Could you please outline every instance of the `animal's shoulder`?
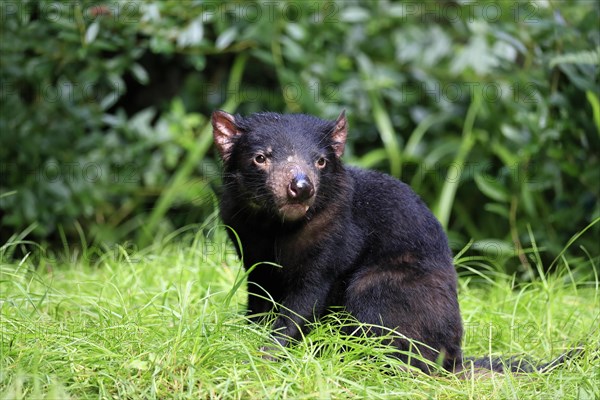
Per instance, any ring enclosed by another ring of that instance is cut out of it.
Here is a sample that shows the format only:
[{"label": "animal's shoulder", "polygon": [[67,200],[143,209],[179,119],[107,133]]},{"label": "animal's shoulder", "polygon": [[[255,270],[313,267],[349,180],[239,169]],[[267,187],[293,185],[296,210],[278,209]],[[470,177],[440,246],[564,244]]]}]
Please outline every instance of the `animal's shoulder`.
[{"label": "animal's shoulder", "polygon": [[397,206],[401,205],[405,207],[415,203],[421,203],[420,199],[408,185],[401,181],[389,175],[376,171],[363,169],[355,167],[346,167],[353,183],[354,193],[354,201],[361,203],[368,202],[373,205]]}]

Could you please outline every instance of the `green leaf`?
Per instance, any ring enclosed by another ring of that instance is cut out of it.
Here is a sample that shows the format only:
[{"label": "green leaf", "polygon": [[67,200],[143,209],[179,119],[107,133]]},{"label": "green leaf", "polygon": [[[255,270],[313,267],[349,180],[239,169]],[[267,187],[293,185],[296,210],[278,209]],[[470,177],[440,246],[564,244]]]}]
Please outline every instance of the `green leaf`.
[{"label": "green leaf", "polygon": [[480,191],[491,199],[502,202],[508,202],[510,197],[508,192],[504,186],[500,184],[495,180],[490,177],[485,177],[481,174],[477,173],[474,177],[475,182]]},{"label": "green leaf", "polygon": [[187,27],[177,38],[177,43],[178,47],[185,47],[197,45],[200,43],[203,38],[204,34],[204,28],[202,20],[199,18],[193,19]]},{"label": "green leaf", "polygon": [[147,72],[143,66],[142,67],[139,63],[135,63],[131,66],[130,70],[133,75],[138,82],[145,85],[149,82],[149,77]]},{"label": "green leaf", "polygon": [[238,29],[234,26],[227,29],[220,34],[215,43],[216,49],[222,50],[226,48],[234,41],[238,34]]},{"label": "green leaf", "polygon": [[599,136],[600,134],[600,103],[596,94],[591,91],[587,90],[589,91],[586,91],[586,96],[588,100],[591,105],[593,112],[593,117]]},{"label": "green leaf", "polygon": [[[473,129],[476,117],[481,107],[481,93],[476,91],[468,110],[463,125],[463,130],[460,145],[454,158],[453,165],[457,167],[462,171],[464,167],[466,159],[475,143],[475,139]],[[433,212],[445,228],[448,226],[450,215],[459,183],[461,179],[449,179],[447,178],[444,183],[436,206]]]},{"label": "green leaf", "polygon": [[382,162],[387,161],[388,157],[388,154],[385,148],[379,148],[370,151],[361,157],[357,161],[356,159],[356,164],[364,168],[372,168],[376,165]]},{"label": "green leaf", "polygon": [[507,219],[509,218],[509,210],[506,204],[490,203],[486,204],[485,203],[484,209],[489,212],[492,213],[499,215],[504,218]]},{"label": "green leaf", "polygon": [[359,7],[350,7],[343,9],[340,15],[340,20],[347,22],[362,22],[368,20],[371,16],[368,11],[363,8]]},{"label": "green leaf", "polygon": [[285,28],[290,37],[291,37],[295,40],[301,41],[302,40],[306,37],[306,33],[305,29],[302,25],[295,23],[288,23]]},{"label": "green leaf", "polygon": [[96,38],[99,32],[99,23],[98,21],[94,21],[87,29],[85,35],[85,44],[89,44],[93,42]]},{"label": "green leaf", "polygon": [[486,253],[490,256],[503,256],[505,257],[514,255],[515,250],[512,244],[508,242],[500,240],[494,239],[481,239],[473,242],[471,249],[479,251]]},{"label": "green leaf", "polygon": [[600,47],[598,47],[594,50],[590,51],[584,51],[573,53],[568,53],[559,55],[554,57],[550,60],[549,65],[552,68],[559,64],[583,64],[600,65]]}]

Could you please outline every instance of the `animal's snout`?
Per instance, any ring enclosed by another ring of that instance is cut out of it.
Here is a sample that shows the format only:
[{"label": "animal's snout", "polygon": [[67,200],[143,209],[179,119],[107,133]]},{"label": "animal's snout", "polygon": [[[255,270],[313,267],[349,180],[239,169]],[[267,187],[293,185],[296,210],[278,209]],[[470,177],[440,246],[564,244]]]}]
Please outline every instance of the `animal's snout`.
[{"label": "animal's snout", "polygon": [[315,193],[314,186],[310,180],[307,176],[303,174],[299,174],[294,177],[288,186],[287,190],[288,198],[296,202],[303,202],[310,199]]}]

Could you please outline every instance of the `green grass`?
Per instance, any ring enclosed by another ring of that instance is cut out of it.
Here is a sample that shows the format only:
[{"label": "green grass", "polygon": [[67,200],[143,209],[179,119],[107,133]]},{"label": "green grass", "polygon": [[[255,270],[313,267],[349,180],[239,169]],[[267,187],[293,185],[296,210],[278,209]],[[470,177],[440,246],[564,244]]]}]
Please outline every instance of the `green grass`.
[{"label": "green grass", "polygon": [[474,264],[485,264],[485,260],[462,257],[456,261],[461,272],[459,295],[465,324],[464,350],[467,356],[526,354],[545,361],[580,343],[587,349],[583,357],[546,373],[493,375],[462,380],[448,374],[433,376],[401,371],[397,361],[386,356],[391,350],[376,342],[343,338],[332,325],[321,324],[297,346],[283,350],[280,362],[262,359],[259,347],[270,343],[267,329],[248,324],[244,317],[244,286],[232,293],[232,288],[244,275],[221,230],[213,230],[210,242],[201,232],[192,240],[173,241],[130,254],[121,248],[104,250],[93,260],[89,248],[81,256],[67,249],[60,258],[31,254],[18,262],[6,262],[9,246],[4,248],[0,279],[1,340],[0,395],[6,399],[127,398],[259,398],[387,398],[526,399],[599,398],[599,295],[596,259],[590,257],[577,269],[562,263],[559,272],[525,284],[515,284],[513,277],[490,270],[484,276],[468,271]]}]

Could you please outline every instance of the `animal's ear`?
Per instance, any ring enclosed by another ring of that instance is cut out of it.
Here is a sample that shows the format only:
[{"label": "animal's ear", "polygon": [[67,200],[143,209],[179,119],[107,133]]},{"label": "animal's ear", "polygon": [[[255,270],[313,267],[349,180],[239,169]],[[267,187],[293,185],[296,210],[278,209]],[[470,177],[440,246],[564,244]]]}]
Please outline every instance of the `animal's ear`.
[{"label": "animal's ear", "polygon": [[340,158],[344,152],[347,135],[347,120],[345,114],[345,110],[343,110],[338,117],[335,124],[331,137],[333,142],[332,146],[336,155],[336,157]]},{"label": "animal's ear", "polygon": [[227,162],[231,154],[235,141],[241,134],[236,125],[234,116],[224,111],[214,111],[211,120],[213,128],[213,135],[215,144],[220,155],[223,161]]}]

